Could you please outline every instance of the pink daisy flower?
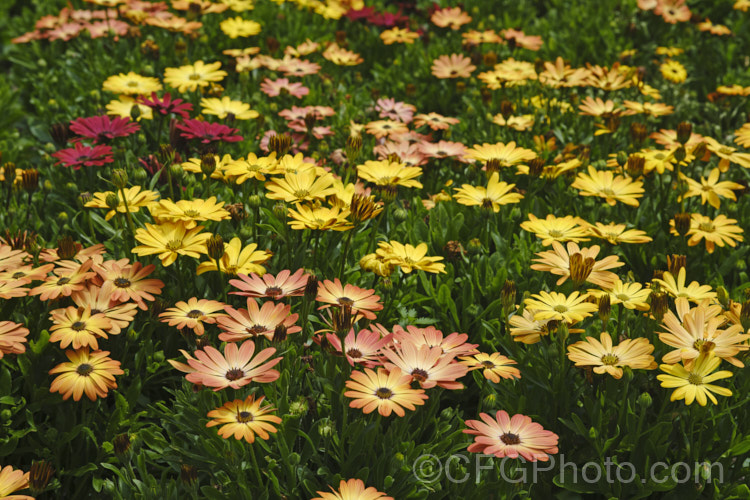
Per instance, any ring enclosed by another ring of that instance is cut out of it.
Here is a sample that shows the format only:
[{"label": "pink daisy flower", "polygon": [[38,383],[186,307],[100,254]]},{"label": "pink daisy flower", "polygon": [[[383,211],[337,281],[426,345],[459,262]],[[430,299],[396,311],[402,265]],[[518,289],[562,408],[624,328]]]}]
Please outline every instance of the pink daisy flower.
[{"label": "pink daisy flower", "polygon": [[132,122],[129,118],[113,117],[104,115],[84,118],[78,118],[70,122],[70,131],[82,137],[89,138],[97,142],[103,142],[108,139],[112,139],[116,137],[126,137],[141,129],[137,123]]},{"label": "pink daisy flower", "polygon": [[300,296],[304,294],[304,289],[308,281],[309,275],[304,273],[304,269],[299,269],[293,274],[288,270],[283,270],[275,277],[267,272],[261,277],[254,273],[250,275],[239,274],[237,279],[230,280],[229,283],[240,291],[234,292],[230,292],[230,294],[248,297],[267,298],[274,300],[281,300],[286,297],[291,296]]},{"label": "pink daisy flower", "polygon": [[62,164],[67,167],[72,167],[77,170],[82,166],[99,166],[113,162],[113,152],[111,147],[107,145],[84,146],[80,142],[76,142],[73,147],[61,150],[51,155],[59,160],[56,165]]},{"label": "pink daisy flower", "polygon": [[238,129],[232,128],[222,124],[214,123],[191,119],[188,119],[181,123],[176,124],[176,129],[181,131],[180,135],[184,138],[190,140],[195,139],[200,140],[204,145],[213,142],[238,142],[243,140],[243,136],[237,135]]},{"label": "pink daisy flower", "polygon": [[287,78],[281,78],[274,81],[266,77],[259,87],[264,93],[271,97],[279,96],[284,92],[298,98],[301,98],[309,93],[309,89],[300,83],[298,82],[290,83]]},{"label": "pink daisy flower", "polygon": [[172,99],[171,94],[166,92],[160,99],[154,91],[152,93],[150,98],[142,97],[138,99],[138,103],[142,104],[163,115],[173,114],[185,119],[189,119],[189,112],[193,109],[192,104],[185,102],[181,99]]},{"label": "pink daisy flower", "polygon": [[195,352],[195,358],[187,358],[188,364],[194,370],[184,377],[190,382],[213,388],[216,391],[229,387],[237,389],[252,382],[263,383],[276,381],[279,377],[279,372],[271,368],[281,361],[282,357],[276,358],[266,362],[277,350],[273,348],[267,348],[257,353],[255,357],[255,343],[251,340],[247,340],[239,347],[234,343],[227,344],[224,350],[224,354],[210,346]]}]

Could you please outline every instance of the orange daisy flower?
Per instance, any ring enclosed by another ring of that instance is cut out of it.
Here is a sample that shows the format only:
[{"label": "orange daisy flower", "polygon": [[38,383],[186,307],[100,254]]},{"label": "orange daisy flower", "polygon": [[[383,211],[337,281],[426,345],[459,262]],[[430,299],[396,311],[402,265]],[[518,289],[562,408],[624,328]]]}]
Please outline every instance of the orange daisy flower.
[{"label": "orange daisy flower", "polygon": [[117,385],[114,376],[124,374],[119,362],[108,357],[109,351],[95,351],[90,353],[88,347],[75,350],[66,350],[66,355],[70,362],[60,364],[51,370],[48,374],[61,374],[51,383],[50,392],[60,392],[65,400],[69,399],[72,394],[74,401],[79,401],[83,393],[92,401],[99,397],[106,397],[109,389],[116,389]]},{"label": "orange daisy flower", "polygon": [[530,266],[532,270],[546,271],[562,277],[556,282],[558,286],[565,282],[569,277],[578,285],[587,282],[594,284],[606,289],[611,289],[618,280],[618,275],[607,270],[623,266],[616,255],[612,255],[598,261],[596,259],[600,249],[598,245],[582,249],[574,242],[567,242],[567,249],[557,241],[552,241],[553,250],[536,253],[539,258],[532,260],[537,263]]},{"label": "orange daisy flower", "polygon": [[166,309],[166,311],[160,314],[161,321],[167,323],[171,326],[175,326],[179,329],[188,328],[192,329],[197,336],[203,335],[205,331],[204,324],[215,324],[218,318],[228,316],[222,312],[226,305],[222,302],[191,297],[187,302],[181,301],[176,303],[174,307]]},{"label": "orange daisy flower", "polygon": [[249,297],[266,298],[270,298],[273,300],[281,300],[286,297],[291,296],[300,296],[304,294],[304,289],[309,278],[308,274],[304,273],[304,269],[299,269],[293,274],[288,270],[283,270],[276,276],[265,274],[261,277],[253,272],[251,275],[239,274],[237,279],[230,280],[229,283],[241,291],[235,292],[230,292],[230,294]]},{"label": "orange daisy flower", "polygon": [[353,408],[361,408],[366,415],[377,409],[380,415],[387,417],[394,412],[401,417],[405,416],[404,408],[414,411],[416,405],[423,405],[427,397],[422,389],[412,389],[410,385],[412,378],[408,375],[404,375],[398,367],[390,371],[378,367],[377,374],[372,370],[365,368],[364,372],[356,371],[352,372],[350,380],[346,381],[346,387],[352,390],[343,393],[345,397],[355,398],[349,405]]},{"label": "orange daisy flower", "polygon": [[133,299],[143,311],[147,309],[145,301],[155,301],[154,295],[159,295],[165,283],[158,279],[145,279],[156,269],[154,264],[144,266],[138,262],[129,263],[128,259],[123,259],[116,261],[112,260],[103,262],[93,268],[102,280],[113,282],[112,299],[123,302]]},{"label": "orange daisy flower", "polygon": [[60,296],[70,296],[73,292],[82,290],[85,286],[85,282],[97,274],[90,270],[94,262],[90,259],[75,268],[57,268],[52,276],[48,277],[44,283],[32,289],[29,293],[31,295],[40,295],[39,300],[44,301],[54,299]]},{"label": "orange daisy flower", "polygon": [[472,72],[477,68],[471,64],[471,59],[461,54],[451,54],[450,56],[446,55],[442,55],[433,61],[431,71],[434,76],[441,79],[454,78],[466,78],[470,77]]},{"label": "orange daisy flower", "polygon": [[111,325],[109,333],[117,335],[132,322],[137,312],[137,304],[133,303],[125,303],[121,304],[119,301],[112,299],[114,287],[113,282],[106,282],[100,287],[92,284],[87,288],[73,294],[72,298],[76,306],[90,309],[92,314],[102,314],[109,320]]},{"label": "orange daisy flower", "polygon": [[217,434],[226,439],[233,435],[236,440],[244,439],[249,443],[254,443],[256,435],[264,440],[269,439],[269,433],[276,433],[277,429],[272,425],[281,423],[282,419],[269,413],[275,410],[271,405],[261,406],[264,399],[263,395],[256,400],[251,394],[244,400],[239,399],[226,403],[222,406],[209,412],[207,416],[214,419],[206,423],[207,427],[221,425]]},{"label": "orange daisy flower", "polygon": [[455,332],[446,336],[439,330],[431,326],[424,328],[408,325],[404,330],[400,325],[396,325],[393,330],[393,338],[396,343],[403,343],[408,342],[419,348],[424,345],[430,348],[439,347],[442,351],[443,355],[454,357],[464,355],[469,355],[475,353],[478,344],[473,344],[467,343],[468,334]]},{"label": "orange daisy flower", "polygon": [[411,379],[417,381],[423,389],[429,389],[437,385],[447,389],[463,389],[463,383],[455,382],[457,378],[463,377],[468,372],[468,368],[463,364],[455,363],[453,356],[444,356],[441,347],[431,348],[425,345],[417,347],[409,342],[404,342],[394,346],[394,350],[384,350],[383,354],[391,362],[387,362],[383,365],[387,370],[392,370],[397,367],[404,373],[410,375]]},{"label": "orange daisy flower", "polygon": [[472,370],[482,369],[484,377],[496,384],[500,382],[500,378],[508,379],[521,378],[520,371],[516,368],[507,365],[516,364],[518,363],[496,352],[492,354],[479,353],[472,356],[462,357],[460,362]]},{"label": "orange daisy flower", "polygon": [[[393,335],[389,334],[382,336],[380,331],[375,328],[371,330],[367,329],[362,329],[356,335],[352,327],[344,340],[344,344],[346,351],[347,360],[352,367],[356,363],[361,364],[366,367],[371,368],[381,365],[381,350],[392,341]],[[342,352],[341,340],[334,333],[327,333],[326,338],[333,349],[337,352]]]},{"label": "orange daisy flower", "polygon": [[34,500],[33,497],[25,495],[11,495],[13,492],[27,488],[29,483],[29,472],[24,473],[22,470],[14,470],[12,466],[8,465],[0,469],[0,498],[11,500]]},{"label": "orange daisy flower", "polygon": [[383,305],[378,302],[380,297],[374,294],[374,290],[363,289],[349,284],[343,286],[337,277],[333,282],[326,280],[319,284],[317,301],[328,303],[318,309],[325,309],[332,305],[340,307],[347,306],[351,306],[353,315],[359,314],[363,315],[366,319],[372,320],[376,319],[375,311],[383,310]]},{"label": "orange daisy flower", "polygon": [[468,420],[464,422],[469,428],[462,432],[476,436],[474,442],[468,447],[468,451],[494,455],[499,458],[509,457],[516,458],[520,456],[524,459],[532,462],[549,460],[549,454],[557,453],[558,436],[550,431],[544,430],[540,424],[532,422],[530,417],[520,414],[510,417],[507,412],[499,410],[494,418],[484,412],[480,414],[482,421]]},{"label": "orange daisy flower", "polygon": [[195,352],[195,358],[188,358],[188,365],[195,370],[184,377],[190,382],[212,388],[216,391],[229,387],[236,389],[252,382],[263,383],[276,381],[280,375],[278,371],[271,368],[280,362],[282,357],[276,358],[266,362],[277,350],[273,348],[267,348],[261,351],[253,358],[255,351],[255,343],[251,340],[247,340],[239,347],[234,343],[229,343],[225,346],[224,354],[210,346]]},{"label": "orange daisy flower", "polygon": [[287,328],[287,334],[295,333],[301,331],[301,327],[294,325],[298,318],[298,314],[290,314],[291,305],[277,304],[265,301],[260,309],[254,298],[247,298],[247,309],[236,309],[229,306],[225,306],[225,311],[230,317],[219,317],[216,322],[223,331],[219,336],[220,341],[235,342],[263,335],[271,339],[277,326],[282,325]]},{"label": "orange daisy flower", "polygon": [[20,354],[25,352],[25,344],[27,340],[26,338],[29,334],[29,330],[19,323],[15,323],[11,321],[0,321],[0,358],[1,360],[4,354]]},{"label": "orange daisy flower", "polygon": [[378,491],[373,487],[366,487],[363,481],[359,479],[350,479],[347,481],[341,480],[338,491],[334,490],[331,486],[332,493],[317,491],[320,497],[316,497],[310,500],[393,500],[393,497],[389,497],[384,493]]},{"label": "orange daisy flower", "polygon": [[0,298],[5,299],[10,299],[10,298],[26,296],[29,292],[28,288],[24,288],[24,285],[28,283],[23,280],[12,280],[10,281],[0,281]]},{"label": "orange daisy flower", "polygon": [[50,318],[55,324],[50,328],[51,335],[49,341],[54,342],[60,341],[60,347],[65,348],[72,344],[74,349],[90,346],[98,350],[98,342],[97,337],[107,338],[106,330],[111,329],[111,323],[102,313],[92,314],[91,308],[75,307],[71,306],[66,308],[52,311]]}]

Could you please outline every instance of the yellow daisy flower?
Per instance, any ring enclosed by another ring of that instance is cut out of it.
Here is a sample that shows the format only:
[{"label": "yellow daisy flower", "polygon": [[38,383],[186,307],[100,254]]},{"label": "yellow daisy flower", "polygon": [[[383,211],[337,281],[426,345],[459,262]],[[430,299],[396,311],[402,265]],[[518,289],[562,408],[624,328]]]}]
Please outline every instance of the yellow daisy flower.
[{"label": "yellow daisy flower", "polygon": [[615,245],[622,243],[629,243],[636,244],[649,242],[653,240],[647,233],[641,230],[634,229],[626,230],[626,224],[620,224],[610,223],[606,225],[598,222],[588,227],[588,234],[597,238],[607,240],[610,244]]},{"label": "yellow daisy flower", "polygon": [[191,64],[181,66],[177,68],[166,68],[164,74],[164,81],[169,85],[175,88],[180,92],[194,91],[201,87],[207,87],[213,82],[220,82],[227,76],[227,72],[220,70],[221,62],[217,62],[206,64],[201,60]]},{"label": "yellow daisy flower", "polygon": [[136,229],[135,239],[143,244],[132,249],[133,253],[143,256],[157,254],[165,267],[173,264],[179,255],[184,255],[196,258],[207,252],[205,242],[211,235],[207,233],[201,233],[203,226],[197,226],[188,230],[186,223],[179,222],[168,222],[157,225],[146,223],[144,228]]},{"label": "yellow daisy flower", "polygon": [[244,19],[238,15],[237,17],[226,19],[220,23],[221,30],[230,38],[234,39],[240,37],[247,37],[255,35],[261,32],[261,25],[255,21]]},{"label": "yellow daisy flower", "polygon": [[501,143],[491,144],[485,143],[481,145],[474,145],[474,147],[466,150],[464,157],[469,159],[473,159],[481,162],[485,164],[491,160],[496,160],[500,167],[507,167],[536,158],[537,154],[532,150],[516,146],[514,141],[507,144]]},{"label": "yellow daisy flower", "polygon": [[296,203],[296,210],[288,209],[288,215],[292,220],[287,223],[294,229],[299,230],[309,229],[316,230],[325,230],[346,231],[353,227],[352,223],[345,218],[349,215],[348,210],[343,210],[338,206],[330,208],[320,207],[313,207]]},{"label": "yellow daisy flower", "polygon": [[162,89],[162,85],[157,78],[142,76],[131,71],[126,74],[121,73],[118,75],[111,76],[104,81],[102,89],[106,91],[121,95],[149,95]]},{"label": "yellow daisy flower", "polygon": [[509,191],[517,185],[504,182],[499,182],[500,176],[497,172],[493,172],[490,179],[487,183],[487,187],[481,186],[473,186],[469,184],[465,184],[459,188],[455,188],[456,192],[454,196],[457,202],[463,205],[474,206],[479,206],[487,210],[491,209],[496,213],[500,211],[500,205],[506,205],[510,203],[518,203],[524,197],[518,193],[510,193]]},{"label": "yellow daisy flower", "polygon": [[726,370],[715,372],[721,362],[720,358],[710,355],[701,354],[694,362],[671,365],[663,364],[658,367],[666,374],[657,375],[657,379],[662,382],[661,386],[667,388],[677,388],[672,394],[670,400],[674,401],[684,399],[687,406],[696,401],[700,406],[705,406],[709,398],[716,405],[717,401],[713,393],[728,397],[732,395],[731,390],[710,383],[717,380],[732,377],[732,372]]},{"label": "yellow daisy flower", "polygon": [[[743,242],[743,229],[736,225],[737,220],[728,218],[720,214],[714,219],[694,212],[691,216],[691,224],[690,229],[686,235],[690,237],[688,241],[688,246],[695,246],[704,238],[708,253],[713,253],[716,245],[723,248],[726,244],[734,248],[738,242]],[[679,235],[675,227],[674,219],[670,220],[671,232],[674,235]]]},{"label": "yellow daisy flower", "polygon": [[[228,244],[224,242],[224,255],[220,260],[221,268],[221,272],[233,276],[240,274],[249,275],[253,273],[262,276],[267,271],[260,264],[267,262],[273,254],[264,250],[257,250],[257,245],[252,243],[243,248],[240,238],[234,237]],[[196,274],[200,275],[206,272],[217,270],[216,263],[213,259],[209,261],[201,263],[197,268]]]},{"label": "yellow daisy flower", "polygon": [[526,306],[534,310],[534,320],[545,320],[549,319],[573,323],[578,322],[589,316],[598,309],[598,306],[586,301],[587,295],[580,295],[578,291],[573,292],[569,297],[562,293],[541,291],[539,294],[534,294],[524,302]]},{"label": "yellow daisy flower", "polygon": [[396,241],[391,240],[390,242],[379,242],[379,249],[375,252],[387,263],[399,266],[404,273],[409,273],[415,270],[422,270],[426,272],[437,273],[445,273],[444,264],[438,262],[444,257],[427,257],[428,245],[422,242],[415,247],[409,244],[404,245]]},{"label": "yellow daisy flower", "polygon": [[274,178],[264,184],[267,191],[266,197],[275,200],[281,200],[287,202],[300,202],[307,201],[312,202],[317,199],[323,199],[334,193],[333,185],[334,177],[330,174],[318,176],[314,168],[310,168],[294,173],[288,173],[282,178]]},{"label": "yellow daisy flower", "polygon": [[568,358],[579,367],[592,366],[594,373],[601,374],[608,373],[616,379],[622,378],[622,367],[626,366],[635,369],[655,369],[657,366],[652,355],[654,348],[646,338],[626,339],[614,347],[610,334],[602,331],[599,341],[592,336],[587,337],[584,341],[580,341],[568,346]]},{"label": "yellow daisy flower", "polygon": [[538,219],[534,214],[528,214],[528,220],[521,223],[520,227],[524,230],[535,234],[538,238],[542,239],[542,245],[547,246],[551,245],[553,241],[565,242],[569,241],[576,242],[588,241],[588,223],[579,217],[571,216],[557,217],[549,213],[545,219]]},{"label": "yellow daisy flower", "polygon": [[366,161],[364,165],[357,165],[358,176],[367,181],[374,183],[379,186],[395,186],[414,187],[420,189],[424,186],[414,178],[421,176],[423,172],[421,168],[387,160],[381,160],[379,161]]},{"label": "yellow daisy flower", "polygon": [[[109,220],[117,213],[125,213],[128,211],[134,214],[144,207],[151,209],[156,203],[159,196],[158,192],[146,190],[141,191],[140,185],[128,188],[124,188],[125,199],[123,199],[123,194],[119,189],[116,193],[111,191],[94,193],[93,198],[85,204],[85,207],[100,208],[110,208],[106,201],[107,197],[113,195],[117,195],[118,204],[115,209],[111,209],[105,216],[105,220]],[[127,210],[125,202],[127,200]]]},{"label": "yellow daisy flower", "polygon": [[598,171],[592,166],[588,166],[588,174],[579,173],[575,181],[571,187],[578,189],[581,196],[597,196],[605,199],[608,204],[614,206],[618,201],[631,206],[639,206],[637,199],[643,196],[644,191],[642,182],[633,180],[619,175],[615,176],[611,171]]},{"label": "yellow daisy flower", "polygon": [[686,270],[683,266],[679,271],[676,279],[669,271],[665,272],[662,279],[654,279],[653,281],[663,287],[665,291],[676,299],[682,297],[694,303],[699,303],[706,299],[714,300],[718,296],[712,290],[710,285],[701,285],[696,281],[691,282],[688,286],[685,285],[686,281]]},{"label": "yellow daisy flower", "polygon": [[688,189],[683,196],[687,198],[696,196],[700,196],[702,205],[707,202],[717,210],[720,206],[720,198],[727,198],[736,201],[736,197],[733,191],[745,189],[743,185],[729,181],[718,181],[721,173],[719,168],[713,168],[707,179],[701,175],[700,183],[683,175],[680,177],[687,182]]},{"label": "yellow daisy flower", "polygon": [[225,119],[230,113],[236,120],[247,120],[256,118],[260,115],[258,112],[250,109],[250,105],[241,101],[233,100],[226,96],[219,98],[202,98],[200,102],[203,115],[214,115],[221,119]]},{"label": "yellow daisy flower", "polygon": [[166,198],[150,208],[151,215],[160,222],[165,221],[181,221],[185,223],[186,228],[190,229],[196,226],[198,221],[207,221],[205,220],[217,221],[226,220],[230,218],[229,212],[223,208],[225,202],[217,202],[215,196],[208,199],[180,200],[176,202]]}]

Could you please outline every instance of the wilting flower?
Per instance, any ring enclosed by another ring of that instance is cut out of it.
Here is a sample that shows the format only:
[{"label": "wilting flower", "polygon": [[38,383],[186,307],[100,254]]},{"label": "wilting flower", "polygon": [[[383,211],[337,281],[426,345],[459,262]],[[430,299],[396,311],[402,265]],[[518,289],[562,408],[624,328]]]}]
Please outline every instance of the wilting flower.
[{"label": "wilting flower", "polygon": [[472,370],[482,370],[485,378],[495,383],[500,383],[500,379],[516,379],[521,378],[520,370],[510,365],[514,365],[518,363],[496,352],[491,354],[483,353],[478,353],[472,356],[465,356],[460,358],[460,363]]},{"label": "wilting flower", "polygon": [[351,390],[344,392],[345,397],[354,398],[349,407],[356,408],[361,408],[366,415],[377,409],[380,415],[387,417],[393,412],[402,418],[405,414],[404,408],[414,411],[417,405],[423,405],[427,397],[422,389],[412,389],[410,385],[412,378],[408,375],[404,375],[398,367],[390,371],[381,368],[377,368],[377,373],[365,367],[364,372],[353,371],[350,380],[346,381],[346,387]]},{"label": "wilting flower", "polygon": [[684,399],[686,405],[691,405],[696,399],[700,406],[705,406],[709,398],[714,405],[718,403],[713,393],[728,397],[732,395],[731,390],[711,383],[717,380],[732,377],[732,372],[725,370],[715,372],[722,359],[710,354],[701,354],[696,360],[673,365],[663,364],[658,367],[665,373],[656,377],[664,388],[677,388],[670,397],[671,401]]},{"label": "wilting flower", "polygon": [[610,333],[602,332],[599,341],[592,336],[587,337],[584,341],[580,341],[568,346],[568,356],[578,367],[593,366],[594,373],[600,374],[607,373],[619,380],[622,376],[622,367],[626,366],[635,369],[656,369],[656,364],[652,355],[654,348],[645,338],[625,339],[614,347]]},{"label": "wilting flower", "polygon": [[166,311],[160,314],[161,321],[166,323],[179,329],[188,328],[192,329],[196,335],[203,335],[205,331],[204,324],[215,324],[218,318],[227,316],[224,312],[225,304],[221,302],[193,297],[186,302],[182,301],[176,303],[174,307],[166,309]]},{"label": "wilting flower", "polygon": [[50,392],[61,392],[65,401],[72,396],[75,401],[79,401],[84,393],[91,401],[106,397],[109,389],[117,389],[115,375],[121,375],[125,372],[120,368],[120,362],[108,357],[109,351],[99,351],[89,352],[88,346],[78,350],[66,350],[66,355],[70,362],[60,364],[48,373],[53,374],[61,373],[52,383],[50,387]]},{"label": "wilting flower", "polygon": [[213,388],[216,391],[229,387],[236,389],[252,382],[263,383],[276,381],[280,374],[272,368],[281,361],[281,357],[266,361],[277,352],[275,348],[269,347],[255,354],[255,343],[251,340],[247,340],[239,347],[234,343],[227,343],[224,349],[224,354],[209,345],[202,350],[194,352],[195,358],[188,358],[188,365],[194,370],[186,375],[186,379],[190,382]]},{"label": "wilting flower", "polygon": [[549,454],[554,454],[558,452],[558,437],[555,433],[543,429],[541,425],[532,421],[530,417],[520,414],[510,417],[507,412],[500,410],[496,414],[495,418],[485,413],[480,414],[482,421],[472,420],[464,421],[468,428],[462,432],[476,436],[474,442],[468,447],[468,451],[494,455],[499,458],[516,458],[521,457],[526,460],[532,462],[549,460]]},{"label": "wilting flower", "polygon": [[254,443],[256,435],[266,441],[269,437],[269,433],[274,433],[278,431],[273,425],[281,423],[282,419],[269,413],[275,410],[271,405],[261,406],[264,399],[263,395],[256,400],[252,394],[244,400],[239,399],[226,403],[222,406],[209,412],[207,416],[213,419],[206,424],[207,427],[221,425],[218,432],[221,437],[226,439],[233,435],[236,440],[244,439],[249,443]]},{"label": "wilting flower", "polygon": [[310,500],[393,500],[393,498],[377,490],[373,487],[366,487],[363,481],[359,479],[350,479],[347,481],[341,480],[338,491],[330,487],[333,493],[319,491],[315,492],[321,497],[316,497]]}]

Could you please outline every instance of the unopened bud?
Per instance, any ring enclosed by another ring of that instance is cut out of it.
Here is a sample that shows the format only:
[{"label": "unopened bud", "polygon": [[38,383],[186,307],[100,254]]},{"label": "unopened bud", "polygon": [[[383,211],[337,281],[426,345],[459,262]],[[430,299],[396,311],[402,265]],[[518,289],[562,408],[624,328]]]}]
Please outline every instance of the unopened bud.
[{"label": "unopened bud", "polygon": [[684,236],[690,231],[691,225],[691,214],[682,212],[674,215],[674,222],[675,228],[679,235]]},{"label": "unopened bud", "polygon": [[472,238],[467,244],[467,250],[470,254],[475,255],[481,252],[482,248],[482,243],[480,242],[482,241],[477,238]]},{"label": "unopened bud", "polygon": [[140,107],[138,104],[133,104],[131,107],[130,113],[130,117],[132,121],[138,121],[138,120],[141,116],[141,112]]},{"label": "unopened bud", "polygon": [[701,142],[696,145],[692,149],[691,153],[696,159],[697,160],[702,159],[705,155],[707,151],[707,143],[705,142]]},{"label": "unopened bud", "polygon": [[313,301],[316,299],[318,291],[319,282],[316,276],[310,273],[304,289],[304,296],[305,300],[309,301]]},{"label": "unopened bud", "polygon": [[668,270],[673,276],[677,276],[680,270],[686,266],[686,255],[681,255],[673,254],[667,257],[667,266]]},{"label": "unopened bud", "polygon": [[130,439],[127,433],[123,433],[116,436],[113,440],[113,446],[115,454],[119,457],[123,457],[130,449],[131,443]]},{"label": "unopened bud", "polygon": [[681,163],[686,157],[687,153],[684,146],[679,146],[674,153],[674,157],[677,161]]},{"label": "unopened bud", "polygon": [[272,342],[279,343],[285,341],[287,337],[287,327],[283,324],[279,324],[275,327],[272,339]]},{"label": "unopened bud", "polygon": [[29,488],[33,494],[39,494],[43,492],[49,483],[55,471],[50,462],[42,460],[33,463],[29,471]]},{"label": "unopened bud", "polygon": [[545,161],[541,158],[538,157],[533,159],[528,162],[529,171],[529,175],[533,177],[540,177],[544,169]]},{"label": "unopened bud", "polygon": [[122,189],[126,187],[128,180],[128,176],[126,171],[122,169],[118,168],[113,170],[112,175],[112,181],[114,185],[117,189]]},{"label": "unopened bud", "polygon": [[645,165],[645,158],[642,156],[633,154],[629,156],[627,161],[626,168],[627,174],[634,178],[638,177],[643,174]]},{"label": "unopened bud", "polygon": [[21,182],[23,189],[27,191],[28,193],[32,193],[38,189],[39,181],[39,174],[38,169],[26,169],[21,172]]},{"label": "unopened bud", "polygon": [[279,158],[288,153],[291,148],[292,144],[292,140],[290,136],[286,134],[277,134],[270,137],[268,145],[270,151],[276,152],[277,158]]},{"label": "unopened bud", "polygon": [[62,236],[58,241],[58,246],[57,253],[59,258],[63,260],[69,260],[73,258],[78,252],[76,245],[72,238],[69,236]]},{"label": "unopened bud", "polygon": [[647,392],[643,392],[638,398],[637,402],[638,406],[639,406],[643,409],[649,408],[652,404],[652,399],[651,395]]},{"label": "unopened bud", "polygon": [[609,319],[611,311],[611,300],[609,294],[604,294],[599,298],[598,303],[598,313],[599,317],[603,323],[607,323]]},{"label": "unopened bud", "polygon": [[570,276],[576,286],[578,286],[585,282],[592,271],[596,259],[589,257],[584,258],[582,254],[578,253],[575,253],[570,256],[569,264],[570,268]]},{"label": "unopened bud", "polygon": [[666,293],[660,292],[652,292],[650,296],[650,310],[657,322],[661,322],[667,310],[668,306],[668,297]]},{"label": "unopened bud", "polygon": [[181,480],[185,485],[190,486],[196,482],[197,478],[198,471],[196,467],[191,465],[185,464],[180,465],[180,476]]},{"label": "unopened bud", "polygon": [[215,261],[221,260],[225,253],[223,238],[219,234],[215,234],[208,238],[206,242],[208,256]]},{"label": "unopened bud", "polygon": [[202,173],[209,179],[215,171],[217,163],[215,155],[211,154],[206,154],[201,157],[201,161],[200,168]]},{"label": "unopened bud", "polygon": [[718,286],[716,290],[717,298],[722,306],[726,309],[728,309],[730,300],[729,299],[729,295],[727,289],[723,286]]},{"label": "unopened bud", "polygon": [[118,208],[119,204],[119,199],[117,195],[117,194],[110,192],[105,198],[105,203],[110,210],[115,210]]},{"label": "unopened bud", "polygon": [[488,178],[494,173],[499,172],[501,164],[499,159],[495,158],[490,158],[485,165],[485,172]]},{"label": "unopened bud", "polygon": [[676,137],[677,135],[677,140],[680,144],[684,146],[689,140],[692,133],[692,124],[688,122],[682,122],[677,125]]},{"label": "unopened bud", "polygon": [[636,144],[642,143],[648,136],[648,130],[646,126],[639,122],[631,123],[630,130],[630,135],[633,140]]},{"label": "unopened bud", "polygon": [[517,287],[514,281],[510,280],[506,280],[503,285],[501,292],[501,300],[504,310],[506,314],[512,310],[515,305],[516,298],[517,292]]}]

